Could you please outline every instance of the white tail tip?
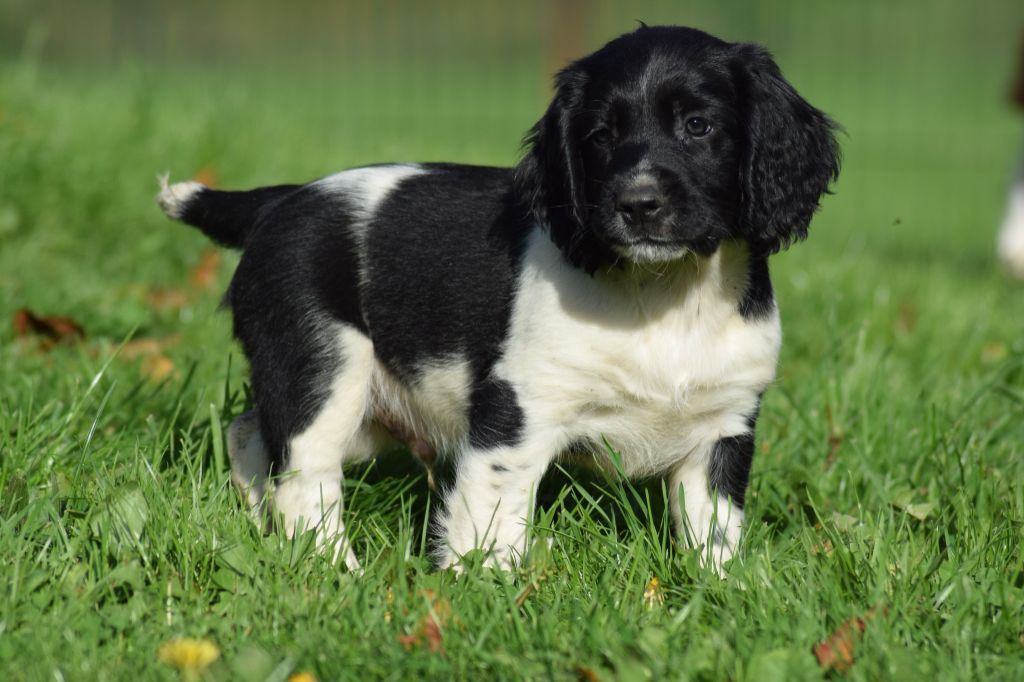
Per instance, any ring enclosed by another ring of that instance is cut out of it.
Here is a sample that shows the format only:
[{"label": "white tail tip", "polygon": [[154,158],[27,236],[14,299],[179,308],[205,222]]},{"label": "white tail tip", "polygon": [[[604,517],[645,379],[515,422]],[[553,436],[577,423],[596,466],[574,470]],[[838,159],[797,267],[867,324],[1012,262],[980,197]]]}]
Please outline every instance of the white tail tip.
[{"label": "white tail tip", "polygon": [[170,218],[178,220],[183,216],[188,204],[196,193],[206,188],[203,184],[193,181],[187,181],[169,184],[169,173],[158,176],[161,190],[157,196],[157,201],[164,213]]}]

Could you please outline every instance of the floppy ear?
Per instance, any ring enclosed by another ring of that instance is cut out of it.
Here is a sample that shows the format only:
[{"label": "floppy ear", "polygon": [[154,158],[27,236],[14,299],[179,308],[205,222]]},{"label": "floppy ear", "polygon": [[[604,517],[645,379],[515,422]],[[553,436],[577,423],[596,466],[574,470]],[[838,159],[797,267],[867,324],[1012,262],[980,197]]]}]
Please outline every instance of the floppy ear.
[{"label": "floppy ear", "polygon": [[739,45],[741,93],[746,131],[746,143],[740,168],[740,185],[742,194],[744,229],[750,241],[770,254],[806,237],[809,224],[823,194],[828,192],[829,184],[839,176],[840,152],[835,138],[836,124],[823,113],[806,102],[783,77],[767,50],[753,45]]},{"label": "floppy ear", "polygon": [[586,79],[580,68],[575,63],[560,72],[556,78],[556,93],[544,116],[536,123],[524,139],[525,154],[513,173],[517,196],[527,210],[549,230],[552,239],[572,263],[592,271],[598,264],[594,260],[594,245],[585,228],[587,208],[585,200],[583,163],[573,123],[573,119],[581,107]]}]

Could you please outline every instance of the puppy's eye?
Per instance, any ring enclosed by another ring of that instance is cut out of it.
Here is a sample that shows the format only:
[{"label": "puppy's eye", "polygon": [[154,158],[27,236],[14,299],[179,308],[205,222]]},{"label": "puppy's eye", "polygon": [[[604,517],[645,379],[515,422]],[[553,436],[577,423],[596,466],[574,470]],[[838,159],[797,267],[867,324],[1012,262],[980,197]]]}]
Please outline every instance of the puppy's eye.
[{"label": "puppy's eye", "polygon": [[587,137],[587,141],[598,146],[607,146],[612,140],[612,133],[606,128],[600,128],[591,132]]},{"label": "puppy's eye", "polygon": [[685,125],[686,132],[693,137],[702,137],[711,132],[712,128],[711,122],[702,117],[691,117],[686,120]]}]

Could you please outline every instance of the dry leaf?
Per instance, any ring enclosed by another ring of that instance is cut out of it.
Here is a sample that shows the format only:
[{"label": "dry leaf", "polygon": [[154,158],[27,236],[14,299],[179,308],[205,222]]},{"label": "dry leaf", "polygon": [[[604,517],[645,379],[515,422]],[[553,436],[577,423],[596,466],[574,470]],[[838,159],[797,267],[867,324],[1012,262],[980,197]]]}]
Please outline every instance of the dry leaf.
[{"label": "dry leaf", "polygon": [[198,264],[192,269],[189,279],[191,286],[197,289],[204,290],[209,290],[215,287],[217,283],[217,277],[221,262],[221,255],[220,251],[213,249],[207,249],[203,253]]},{"label": "dry leaf", "polygon": [[822,554],[831,555],[834,550],[833,544],[832,544],[830,539],[826,539],[823,543],[817,544],[811,547],[811,555],[817,555]]},{"label": "dry leaf", "polygon": [[157,311],[168,311],[179,310],[185,307],[190,303],[191,299],[189,292],[179,288],[153,288],[147,294],[147,301],[152,308]]},{"label": "dry leaf", "polygon": [[218,175],[214,168],[210,166],[203,166],[193,176],[192,180],[211,188],[216,188],[219,184],[219,180]]},{"label": "dry leaf", "polygon": [[660,580],[657,576],[653,576],[648,582],[643,593],[643,602],[646,607],[650,609],[663,604],[665,599],[664,594],[664,590],[661,585]]},{"label": "dry leaf", "polygon": [[198,262],[189,273],[189,284],[188,288],[178,287],[154,287],[147,292],[146,299],[152,309],[159,311],[174,311],[182,309],[194,302],[198,297],[199,293],[209,291],[215,288],[218,282],[218,278],[222,257],[219,251],[211,248],[204,251]]},{"label": "dry leaf", "polygon": [[177,344],[180,340],[180,334],[176,334],[157,338],[153,337],[145,337],[134,339],[124,344],[120,351],[120,357],[128,360],[162,353],[166,349]]},{"label": "dry leaf", "polygon": [[40,316],[25,308],[15,311],[13,319],[13,325],[14,333],[17,338],[40,337],[39,349],[45,351],[50,349],[59,343],[71,343],[83,340],[86,336],[83,326],[69,318],[57,316]]},{"label": "dry leaf", "polygon": [[886,615],[889,609],[871,608],[863,616],[850,619],[841,625],[834,633],[814,647],[813,652],[816,657],[821,668],[825,671],[834,669],[839,672],[846,672],[853,664],[856,645],[866,628],[867,624],[879,614]]},{"label": "dry leaf", "polygon": [[600,682],[600,678],[595,671],[588,667],[581,665],[577,665],[574,669],[578,679],[582,682]]},{"label": "dry leaf", "polygon": [[895,324],[897,332],[905,335],[913,333],[916,327],[917,321],[915,309],[910,303],[904,302],[899,307]]},{"label": "dry leaf", "polygon": [[825,416],[829,431],[828,440],[828,454],[825,459],[824,468],[827,470],[833,466],[837,458],[839,450],[845,439],[844,433],[840,427],[836,425],[833,416],[831,406],[826,404],[824,410]]},{"label": "dry leaf", "polygon": [[393,616],[393,611],[395,598],[394,593],[391,587],[388,587],[386,592],[384,617],[385,623],[391,623]]},{"label": "dry leaf", "polygon": [[442,628],[447,624],[451,617],[451,610],[450,603],[445,599],[438,599],[432,590],[424,590],[420,593],[430,604],[428,612],[421,618],[413,632],[399,637],[399,643],[408,651],[415,647],[426,645],[430,652],[444,654],[442,643]]},{"label": "dry leaf", "polygon": [[1008,354],[1008,350],[1006,344],[996,342],[994,343],[988,343],[983,346],[981,352],[981,361],[985,364],[993,364],[1004,360]]},{"label": "dry leaf", "polygon": [[221,655],[219,649],[212,641],[204,639],[200,640],[189,638],[176,638],[167,642],[160,647],[158,655],[160,661],[186,673],[195,673],[201,671],[207,667]]},{"label": "dry leaf", "polygon": [[161,354],[145,356],[141,365],[143,374],[156,384],[169,377],[175,368],[174,363],[166,356]]}]

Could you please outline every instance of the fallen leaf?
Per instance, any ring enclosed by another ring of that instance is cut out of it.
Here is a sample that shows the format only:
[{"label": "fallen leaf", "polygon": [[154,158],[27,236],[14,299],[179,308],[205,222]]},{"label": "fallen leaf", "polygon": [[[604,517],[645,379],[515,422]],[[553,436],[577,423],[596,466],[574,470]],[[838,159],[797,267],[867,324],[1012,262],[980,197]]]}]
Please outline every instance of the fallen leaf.
[{"label": "fallen leaf", "polygon": [[70,318],[58,316],[45,316],[39,315],[23,307],[14,313],[13,324],[14,333],[17,338],[40,337],[39,350],[49,350],[58,343],[72,343],[83,340],[86,335],[83,326]]},{"label": "fallen leaf", "polygon": [[1008,353],[1007,345],[996,342],[986,344],[982,347],[981,354],[981,361],[985,364],[993,364],[1001,361],[1005,359]]},{"label": "fallen leaf", "polygon": [[169,377],[175,368],[174,363],[166,356],[161,354],[146,356],[143,360],[141,366],[143,374],[156,384]]},{"label": "fallen leaf", "polygon": [[183,289],[179,288],[153,288],[147,294],[147,300],[150,306],[157,311],[166,311],[179,310],[187,306],[191,301],[191,295]]},{"label": "fallen leaf", "polygon": [[917,324],[917,319],[914,307],[909,302],[904,302],[899,307],[895,324],[896,331],[905,335],[913,333]]},{"label": "fallen leaf", "polygon": [[384,618],[386,624],[392,622],[395,597],[392,588],[388,587],[386,592],[385,603],[385,609]]},{"label": "fallen leaf", "polygon": [[831,555],[834,550],[833,544],[830,539],[826,539],[824,542],[815,545],[811,547],[811,554],[814,555],[824,554],[827,556]]},{"label": "fallen leaf", "polygon": [[211,640],[186,638],[174,638],[161,646],[158,655],[160,661],[186,673],[198,673],[207,667],[220,656],[220,650]]},{"label": "fallen leaf", "polygon": [[831,406],[826,403],[824,411],[829,432],[828,439],[828,446],[829,450],[825,459],[824,468],[827,470],[833,466],[837,458],[839,450],[845,439],[842,429],[835,424],[832,412]]},{"label": "fallen leaf", "polygon": [[200,293],[212,290],[217,286],[222,257],[219,251],[211,248],[204,251],[200,257],[199,261],[191,270],[188,277],[189,287],[153,287],[146,294],[147,303],[156,311],[174,311],[183,309],[194,302]]},{"label": "fallen leaf", "polygon": [[120,357],[129,360],[147,356],[160,354],[166,349],[177,344],[181,338],[179,334],[174,334],[166,337],[143,337],[131,340],[123,345],[120,351]]},{"label": "fallen leaf", "polygon": [[574,669],[578,679],[582,682],[600,682],[600,678],[595,671],[588,667],[580,665],[577,665]]},{"label": "fallen leaf", "polygon": [[192,269],[189,279],[191,286],[197,289],[204,290],[211,290],[217,285],[217,277],[221,262],[221,255],[220,251],[213,249],[207,249],[203,253],[198,264]]},{"label": "fallen leaf", "polygon": [[649,609],[662,605],[664,602],[664,590],[661,585],[660,580],[657,576],[653,576],[648,582],[643,593],[643,603]]},{"label": "fallen leaf", "polygon": [[216,188],[219,183],[218,175],[215,169],[211,166],[203,166],[194,174],[192,180],[198,182],[211,188]]},{"label": "fallen leaf", "polygon": [[815,645],[813,652],[819,664],[823,671],[835,670],[841,673],[847,671],[853,665],[855,648],[868,623],[880,614],[885,616],[888,612],[887,608],[871,608],[861,617],[850,618],[826,639]]},{"label": "fallen leaf", "polygon": [[420,594],[429,602],[428,612],[421,618],[416,627],[411,633],[399,637],[399,643],[408,651],[415,647],[426,645],[430,652],[444,654],[442,642],[443,635],[442,628],[447,624],[451,617],[451,610],[450,603],[445,599],[438,599],[432,590],[423,590]]}]

